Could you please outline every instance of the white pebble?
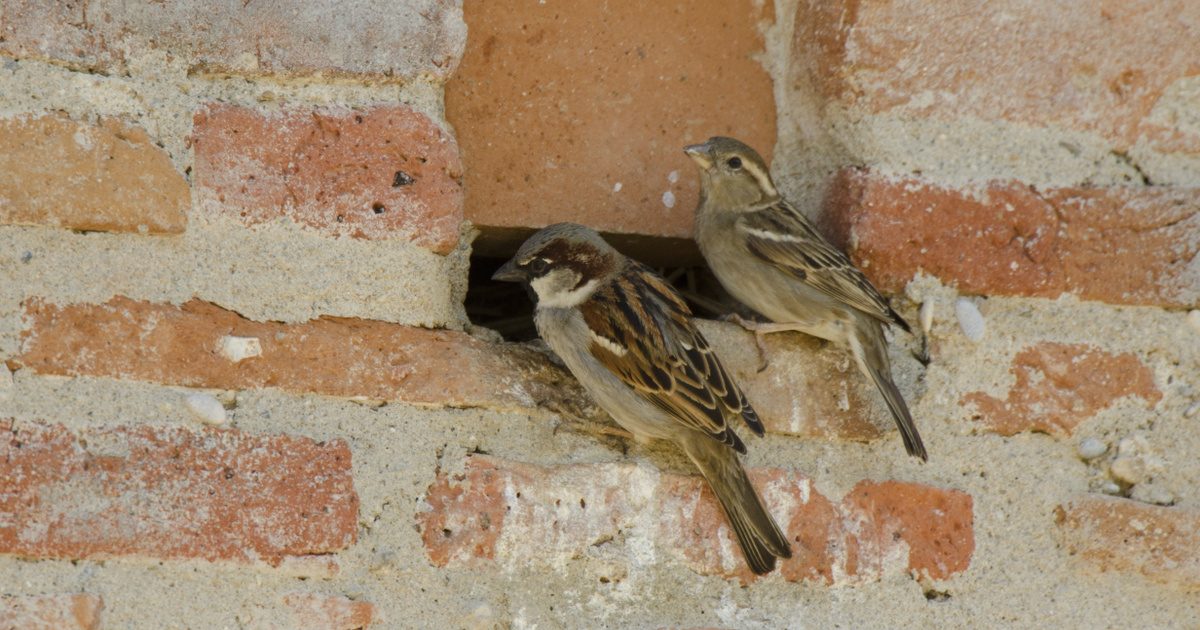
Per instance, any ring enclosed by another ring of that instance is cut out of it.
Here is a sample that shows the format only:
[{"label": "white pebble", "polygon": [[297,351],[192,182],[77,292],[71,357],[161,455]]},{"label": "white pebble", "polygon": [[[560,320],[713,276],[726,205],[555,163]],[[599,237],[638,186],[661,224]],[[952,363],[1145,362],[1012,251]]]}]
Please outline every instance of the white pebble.
[{"label": "white pebble", "polygon": [[1093,459],[1102,455],[1109,449],[1103,441],[1093,437],[1089,437],[1080,441],[1077,448],[1078,453],[1080,457],[1086,460]]},{"label": "white pebble", "polygon": [[185,403],[190,412],[203,423],[211,425],[220,425],[226,422],[227,417],[225,409],[217,399],[209,394],[199,393],[193,393],[186,397]]},{"label": "white pebble", "polygon": [[1120,485],[1112,481],[1106,481],[1101,485],[1100,490],[1101,493],[1109,495],[1119,495],[1121,491]]},{"label": "white pebble", "polygon": [[675,197],[672,191],[667,191],[663,192],[662,199],[662,203],[668,208],[673,208],[675,204]]},{"label": "white pebble", "polygon": [[260,340],[256,337],[247,337],[225,336],[220,339],[219,350],[220,354],[229,360],[236,363],[248,358],[261,356],[262,352]]},{"label": "white pebble", "polygon": [[1184,412],[1182,417],[1186,418],[1190,418],[1196,415],[1200,410],[1200,401],[1193,402]]},{"label": "white pebble", "polygon": [[674,170],[669,173],[667,178],[670,183],[676,183],[679,179],[679,175],[678,171]]},{"label": "white pebble", "polygon": [[986,326],[983,316],[973,301],[966,298],[959,298],[955,304],[955,311],[963,334],[971,341],[978,342],[985,336]]},{"label": "white pebble", "polygon": [[1200,310],[1191,310],[1187,316],[1187,320],[1190,326],[1198,333],[1200,333]]},{"label": "white pebble", "polygon": [[617,182],[613,185],[613,189],[612,189],[614,193],[622,191],[623,185],[621,182]]},{"label": "white pebble", "polygon": [[934,315],[934,302],[931,300],[922,303],[919,314],[920,324],[922,331],[928,336],[932,326]]}]

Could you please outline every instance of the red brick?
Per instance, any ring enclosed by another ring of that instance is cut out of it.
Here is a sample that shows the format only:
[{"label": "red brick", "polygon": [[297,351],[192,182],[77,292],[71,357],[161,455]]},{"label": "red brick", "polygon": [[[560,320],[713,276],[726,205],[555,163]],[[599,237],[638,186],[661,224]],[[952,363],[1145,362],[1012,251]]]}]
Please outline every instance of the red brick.
[{"label": "red brick", "polygon": [[1165,124],[1149,114],[1173,85],[1200,74],[1200,60],[1195,53],[1195,42],[1200,40],[1200,4],[1186,0],[1088,0],[1057,5],[1053,11],[1018,0],[1003,0],[981,4],[972,0],[875,2],[855,0],[815,1],[801,2],[795,20],[793,80],[801,85],[814,85],[824,97],[870,113],[888,112],[909,117],[928,117],[953,120],[965,116],[1040,126],[1051,125],[1097,134],[1125,151],[1141,138],[1162,144],[1164,150],[1200,151],[1200,135],[1180,125]]},{"label": "red brick", "polygon": [[200,203],[204,209],[238,216],[251,225],[286,217],[328,235],[370,239],[405,238],[444,255],[455,248],[463,215],[462,167],[455,141],[427,116],[403,106],[381,106],[362,110],[293,108],[269,114],[240,106],[213,104],[197,112],[194,119],[195,179]]},{"label": "red brick", "polygon": [[[467,218],[477,225],[493,228],[538,227],[566,219],[615,233],[690,237],[698,184],[695,168],[680,148],[718,134],[739,136],[770,158],[776,138],[773,82],[756,57],[765,53],[760,24],[774,21],[772,3],[738,0],[639,2],[635,0],[557,4],[523,0],[516,2],[466,1],[463,13],[471,33],[461,67],[446,87],[446,114],[461,141],[466,162]],[[664,204],[662,195],[669,191],[675,196],[672,208]]]},{"label": "red brick", "polygon": [[1017,182],[995,181],[976,191],[947,188],[916,178],[892,178],[852,167],[841,172],[827,204],[825,222],[834,239],[849,245],[851,256],[884,292],[899,292],[920,270],[970,293],[1000,295],[1055,297],[1065,293],[1109,303],[1185,307],[1200,305],[1200,282],[1196,269],[1200,238],[1200,188],[1061,188],[1041,191]]},{"label": "red brick", "polygon": [[[482,456],[468,457],[462,473],[440,472],[427,491],[425,508],[415,516],[430,560],[436,566],[470,566],[480,562],[494,562],[509,566],[555,566],[594,553],[592,549],[617,540],[637,539],[651,544],[629,549],[631,563],[657,562],[659,554],[677,558],[701,574],[752,579],[713,497],[699,477],[660,473],[648,467],[622,463],[544,467]],[[833,502],[816,491],[810,479],[794,471],[764,468],[750,473],[778,521],[797,544],[794,558],[781,564],[781,574],[789,581],[814,580],[828,584],[877,580],[888,573],[907,572],[934,579],[946,579],[967,570],[974,550],[972,497],[962,492],[899,481],[861,481],[841,502]]]},{"label": "red brick", "polygon": [[368,627],[376,618],[375,607],[369,602],[352,600],[345,597],[302,592],[288,593],[283,598],[285,605],[292,610],[292,627],[310,630],[356,630]]},{"label": "red brick", "polygon": [[184,0],[129,3],[118,0],[94,0],[84,3],[43,2],[39,0],[7,0],[0,20],[0,54],[24,58],[39,58],[109,73],[125,73],[128,61],[157,50],[186,60],[190,71],[260,75],[264,74],[348,76],[384,79],[446,78],[457,65],[466,34],[454,5],[436,0],[407,0],[403,5],[365,0],[348,0],[286,4],[222,0],[200,4]]},{"label": "red brick", "polygon": [[[18,364],[41,374],[100,376],[206,388],[239,389],[273,387],[290,391],[425,404],[526,409],[541,401],[577,398],[581,391],[562,370],[551,366],[544,356],[518,346],[490,344],[458,331],[430,330],[377,321],[341,318],[323,318],[299,324],[252,321],[209,303],[194,300],[179,306],[146,303],[119,297],[101,305],[79,304],[61,307],[34,300],[25,305],[31,328],[26,331]],[[263,354],[234,363],[220,354],[220,341],[225,335],[259,338]]]},{"label": "red brick", "polygon": [[1017,379],[1004,401],[980,391],[964,395],[960,400],[960,405],[974,405],[976,417],[989,431],[1008,436],[1025,431],[1041,432],[1060,437],[1070,436],[1076,427],[1120,399],[1130,395],[1141,398],[1147,408],[1153,408],[1162,397],[1150,369],[1130,353],[1114,354],[1089,345],[1043,342],[1026,348],[1016,355],[1010,371]]},{"label": "red brick", "polygon": [[1200,546],[1200,513],[1193,509],[1157,506],[1120,498],[1086,495],[1056,509],[1055,517],[1063,543],[1071,555],[1081,559],[1084,564],[1102,572],[1113,571],[1139,574],[1155,582],[1172,585],[1188,590],[1200,590],[1200,559],[1195,552]]},{"label": "red brick", "polygon": [[114,118],[103,117],[95,124],[76,122],[61,114],[42,114],[0,120],[0,223],[57,226],[80,230],[159,233],[182,233],[186,226],[191,194],[187,183],[175,169],[166,153],[140,128]]},{"label": "red brick", "polygon": [[60,425],[0,420],[0,460],[8,462],[2,474],[0,502],[0,552],[29,558],[96,559],[131,556],[165,559],[196,559],[279,565],[289,558],[337,552],[355,543],[357,533],[358,499],[353,486],[350,449],[341,439],[326,443],[286,435],[258,436],[235,430],[200,430],[142,425],[91,429],[77,433]]},{"label": "red brick", "polygon": [[49,630],[98,630],[100,626],[100,617],[104,606],[100,597],[93,595],[80,593],[42,596],[8,596],[0,597],[0,628],[30,630],[44,629]]}]

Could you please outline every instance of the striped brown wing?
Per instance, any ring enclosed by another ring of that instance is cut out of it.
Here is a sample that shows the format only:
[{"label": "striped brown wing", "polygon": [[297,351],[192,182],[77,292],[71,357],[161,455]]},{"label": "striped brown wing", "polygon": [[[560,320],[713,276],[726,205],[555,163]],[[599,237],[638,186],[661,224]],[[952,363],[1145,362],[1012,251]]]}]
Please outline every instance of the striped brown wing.
[{"label": "striped brown wing", "polygon": [[686,304],[666,282],[640,264],[631,263],[624,273],[597,291],[580,308],[592,336],[590,350],[595,358],[632,388],[672,415],[685,426],[702,431],[742,452],[744,445],[729,425],[728,419],[740,416],[755,433],[762,435],[763,427],[753,409],[691,320],[691,313]]},{"label": "striped brown wing", "polygon": [[846,255],[827,241],[803,215],[783,200],[776,205],[743,215],[736,223],[737,233],[745,239],[748,249],[755,255],[796,278],[834,298],[886,324],[894,324],[911,333],[910,326],[852,263]]}]

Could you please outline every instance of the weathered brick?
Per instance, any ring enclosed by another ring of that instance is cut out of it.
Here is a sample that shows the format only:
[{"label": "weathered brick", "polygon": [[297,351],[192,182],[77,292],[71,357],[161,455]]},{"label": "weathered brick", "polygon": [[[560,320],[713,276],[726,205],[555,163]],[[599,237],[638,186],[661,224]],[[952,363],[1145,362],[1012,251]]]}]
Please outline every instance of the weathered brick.
[{"label": "weathered brick", "polygon": [[457,6],[436,0],[410,0],[400,3],[365,0],[297,3],[249,2],[225,0],[200,4],[183,0],[168,0],[150,3],[128,3],[117,0],[94,0],[84,3],[42,2],[38,0],[4,0],[0,14],[0,54],[22,58],[38,58],[113,73],[125,72],[127,60],[160,50],[187,61],[190,70],[247,75],[269,74],[347,76],[411,79],[426,75],[442,80],[452,72],[461,56],[466,34]]},{"label": "weathered brick", "polygon": [[965,116],[1035,125],[1049,125],[1098,134],[1124,150],[1143,138],[1175,150],[1200,151],[1200,132],[1153,115],[1166,93],[1200,74],[1200,60],[1195,53],[1195,42],[1200,40],[1200,4],[1186,0],[1081,1],[1056,5],[1054,10],[1017,0],[980,3],[969,0],[954,0],[932,4],[913,0],[893,2],[826,1],[801,1],[794,28],[795,81],[816,86],[823,96],[871,113],[890,112],[906,116],[957,119]]},{"label": "weathered brick", "polygon": [[73,121],[61,114],[41,114],[0,120],[0,223],[56,226],[80,230],[159,233],[183,233],[190,204],[190,188],[164,151],[155,145],[143,129],[107,116],[92,124]]},{"label": "weathered brick", "polygon": [[463,215],[462,167],[455,141],[428,117],[405,106],[380,106],[362,110],[340,109],[291,109],[269,113],[238,106],[214,104],[199,110],[194,117],[195,177],[199,202],[206,211],[225,212],[254,225],[285,217],[325,234],[370,239],[404,238],[444,255],[456,247]]},{"label": "weathered brick", "polygon": [[355,630],[367,628],[376,618],[375,606],[365,601],[352,600],[346,597],[304,592],[287,593],[283,598],[283,602],[292,612],[292,627],[316,630]]},{"label": "weathered brick", "polygon": [[521,0],[517,2],[466,2],[463,13],[471,32],[461,68],[447,84],[446,115],[457,131],[466,160],[467,218],[477,225],[493,228],[538,227],[567,219],[616,233],[690,237],[698,186],[694,167],[680,148],[718,134],[737,135],[770,157],[776,137],[772,80],[756,58],[765,49],[759,23],[774,20],[772,4],[743,0],[578,3],[558,4]]},{"label": "weathered brick", "polygon": [[1200,512],[1179,507],[1163,507],[1120,498],[1086,494],[1055,510],[1055,519],[1062,539],[1069,553],[1101,572],[1115,571],[1139,574],[1156,582],[1173,585],[1188,590],[1200,590],[1200,557],[1195,553],[1200,546]]},{"label": "weathered brick", "polygon": [[759,373],[759,356],[752,334],[733,324],[700,321],[701,329],[724,364],[743,389],[769,432],[797,436],[868,441],[888,435],[880,428],[893,426],[887,417],[872,418],[870,397],[876,395],[870,383],[857,372],[844,353],[836,349],[821,349],[821,341],[799,334],[778,334],[765,337],[769,360],[768,367]]},{"label": "weathered brick", "polygon": [[1069,188],[1041,190],[1015,182],[996,181],[977,191],[947,188],[916,178],[893,178],[853,167],[840,172],[827,204],[824,221],[834,239],[849,247],[851,256],[882,291],[898,292],[921,270],[968,293],[1052,297],[1067,293],[1110,303],[1186,307],[1200,305],[1200,278],[1196,261],[1200,250],[1200,188]]},{"label": "weathered brick", "polygon": [[136,556],[166,559],[199,559],[280,566],[287,559],[339,551],[356,542],[358,498],[353,486],[350,449],[341,439],[326,443],[286,435],[257,436],[234,430],[200,430],[142,425],[91,429],[77,433],[56,424],[0,420],[0,460],[7,462],[0,475],[0,552],[33,558],[102,558]]},{"label": "weathered brick", "polygon": [[1162,397],[1150,369],[1133,355],[1128,353],[1114,354],[1089,345],[1043,342],[1029,347],[1016,354],[1011,369],[1015,382],[1004,401],[980,391],[967,394],[960,399],[961,406],[974,405],[976,418],[990,431],[1007,436],[1026,431],[1041,432],[1060,437],[1070,436],[1076,427],[1123,397],[1130,396],[1140,397],[1148,408],[1153,408]]},{"label": "weathered brick", "polygon": [[[328,317],[299,324],[251,321],[212,304],[193,299],[181,306],[148,303],[117,297],[106,303],[57,306],[34,300],[25,305],[31,327],[26,333],[18,364],[42,374],[102,376],[196,387],[238,389],[268,387],[338,396],[457,406],[486,406],[521,409],[543,400],[558,400],[564,374],[535,352],[512,346],[497,346],[457,331],[431,330],[378,321]],[[262,354],[235,363],[221,354],[221,340],[226,336],[258,338]]]},{"label": "weathered brick", "polygon": [[[629,553],[630,563],[654,562],[661,553],[686,563],[699,573],[752,580],[713,496],[699,477],[660,473],[646,465],[598,464],[544,467],[483,456],[469,456],[461,473],[440,472],[427,491],[425,508],[415,516],[430,560],[435,566],[466,565],[488,560],[509,568],[549,566],[602,553],[596,549],[615,540],[638,540]],[[838,503],[817,493],[810,479],[794,471],[767,469],[750,472],[777,520],[796,544],[795,557],[781,564],[781,573],[788,581],[813,580],[827,583],[873,581],[888,573],[909,572],[934,579],[946,579],[967,569],[974,551],[972,498],[963,492],[898,481],[862,481]]]},{"label": "weathered brick", "polygon": [[[324,318],[299,324],[253,321],[198,299],[177,307],[116,297],[105,304],[52,305],[36,299],[25,303],[28,328],[16,364],[42,374],[107,377],[196,387],[234,389],[273,387],[291,391],[412,403],[525,410],[541,405],[587,418],[605,417],[584,402],[589,398],[575,380],[541,354],[519,345],[488,343],[461,332],[428,330],[372,320]],[[730,324],[703,322],[701,326],[758,411],[769,431],[782,434],[866,441],[886,435],[878,428],[888,420],[871,418],[866,396],[872,395],[868,385],[834,352],[814,352],[816,343],[798,336],[767,338],[774,360],[765,372],[757,372],[758,358],[749,334]],[[222,340],[228,336],[258,339],[262,354],[235,362],[221,354]]]},{"label": "weathered brick", "polygon": [[95,595],[78,593],[71,594],[36,596],[8,596],[0,597],[0,628],[16,630],[99,630],[101,614],[104,606],[102,599]]}]

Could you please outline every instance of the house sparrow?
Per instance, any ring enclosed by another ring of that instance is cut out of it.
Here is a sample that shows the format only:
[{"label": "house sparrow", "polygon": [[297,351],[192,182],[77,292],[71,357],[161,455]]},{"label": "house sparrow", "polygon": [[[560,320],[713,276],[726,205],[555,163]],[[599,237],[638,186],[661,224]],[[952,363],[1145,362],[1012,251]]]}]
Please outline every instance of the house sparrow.
[{"label": "house sparrow", "polygon": [[535,323],[539,334],[601,406],[638,440],[664,439],[678,445],[695,464],[715,494],[752,570],[759,575],[773,571],[777,557],[791,558],[791,547],[751,484],[737,456],[746,449],[732,426],[740,417],[755,434],[763,435],[763,427],[755,412],[691,320],[690,309],[670,285],[643,265],[620,254],[591,229],[576,224],[562,223],[542,229],[523,244],[516,255],[496,272],[492,279],[525,283],[536,300]]},{"label": "house sparrow", "polygon": [[869,376],[881,392],[897,424],[908,453],[927,461],[927,453],[905,402],[892,379],[883,325],[895,325],[911,334],[911,328],[842,252],[825,240],[806,217],[780,195],[761,156],[750,147],[732,138],[714,137],[703,143],[683,148],[701,169],[701,196],[696,212],[696,241],[715,275],[727,291],[740,301],[776,323],[743,325],[754,331],[761,350],[761,336],[776,331],[799,331],[849,347],[860,371]]}]

